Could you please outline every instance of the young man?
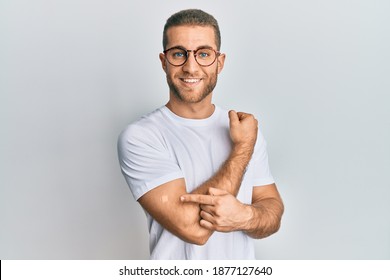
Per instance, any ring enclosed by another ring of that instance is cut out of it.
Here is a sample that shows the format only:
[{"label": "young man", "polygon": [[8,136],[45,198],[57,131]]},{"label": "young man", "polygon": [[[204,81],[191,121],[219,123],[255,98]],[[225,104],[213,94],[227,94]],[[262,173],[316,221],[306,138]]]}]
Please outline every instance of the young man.
[{"label": "young man", "polygon": [[149,226],[151,259],[255,259],[253,238],[262,238],[275,233],[279,228],[284,207],[269,169],[265,141],[258,128],[257,120],[250,114],[224,110],[212,104],[212,93],[224,65],[225,55],[219,52],[220,46],[220,33],[217,21],[210,15],[200,10],[184,10],[171,16],[164,27],[163,42],[164,51],[159,55],[169,86],[169,100],[167,104],[128,126],[119,137],[118,146],[119,158],[122,171],[134,197],[146,211]]}]

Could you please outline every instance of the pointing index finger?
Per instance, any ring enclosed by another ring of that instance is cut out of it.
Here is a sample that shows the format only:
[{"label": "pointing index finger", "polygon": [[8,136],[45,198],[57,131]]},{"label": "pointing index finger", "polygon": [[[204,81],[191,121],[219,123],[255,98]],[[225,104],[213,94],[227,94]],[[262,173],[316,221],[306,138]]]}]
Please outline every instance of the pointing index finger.
[{"label": "pointing index finger", "polygon": [[211,195],[193,194],[184,194],[186,195],[182,195],[180,198],[182,202],[193,202],[201,204],[212,205],[214,205],[213,198],[213,196]]}]

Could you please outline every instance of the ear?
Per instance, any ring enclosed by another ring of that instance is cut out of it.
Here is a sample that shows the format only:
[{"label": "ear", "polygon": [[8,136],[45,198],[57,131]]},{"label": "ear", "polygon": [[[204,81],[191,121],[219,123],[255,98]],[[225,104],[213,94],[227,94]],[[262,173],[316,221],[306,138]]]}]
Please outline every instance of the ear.
[{"label": "ear", "polygon": [[162,67],[165,73],[167,72],[167,65],[165,57],[166,56],[162,53],[160,53],[159,56],[160,62],[161,60]]},{"label": "ear", "polygon": [[224,66],[224,62],[225,62],[226,55],[222,53],[222,54],[219,55],[217,59],[217,64],[218,70],[217,68],[218,74],[220,74]]}]

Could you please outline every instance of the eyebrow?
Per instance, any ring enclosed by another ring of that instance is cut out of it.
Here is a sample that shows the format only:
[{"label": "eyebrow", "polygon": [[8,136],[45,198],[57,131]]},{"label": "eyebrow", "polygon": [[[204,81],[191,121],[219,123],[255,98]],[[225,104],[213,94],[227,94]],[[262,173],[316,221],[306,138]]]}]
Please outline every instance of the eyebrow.
[{"label": "eyebrow", "polygon": [[[208,48],[215,49],[209,45],[200,45],[202,46],[198,46],[195,50],[196,50],[203,48]],[[176,45],[174,46],[166,49],[178,48],[181,48],[187,50],[187,48],[181,45]]]}]

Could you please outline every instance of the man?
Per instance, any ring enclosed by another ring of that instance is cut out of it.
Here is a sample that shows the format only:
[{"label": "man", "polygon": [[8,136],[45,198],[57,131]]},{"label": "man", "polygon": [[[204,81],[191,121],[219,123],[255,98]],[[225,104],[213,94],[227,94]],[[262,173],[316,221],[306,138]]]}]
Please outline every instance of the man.
[{"label": "man", "polygon": [[135,199],[139,202],[146,212],[150,236],[151,259],[255,259],[253,238],[261,238],[271,235],[279,229],[283,208],[282,202],[269,169],[265,141],[258,128],[257,120],[250,114],[232,111],[226,111],[212,104],[212,93],[224,65],[225,55],[220,52],[220,33],[217,21],[210,15],[200,10],[184,10],[173,15],[168,19],[164,28],[163,39],[164,52],[159,55],[169,86],[169,100],[167,104],[128,126],[119,137],[118,146],[119,158],[122,171]]}]

